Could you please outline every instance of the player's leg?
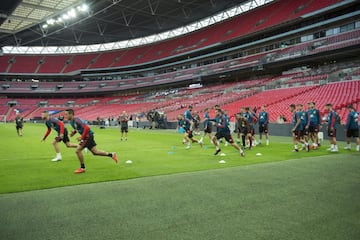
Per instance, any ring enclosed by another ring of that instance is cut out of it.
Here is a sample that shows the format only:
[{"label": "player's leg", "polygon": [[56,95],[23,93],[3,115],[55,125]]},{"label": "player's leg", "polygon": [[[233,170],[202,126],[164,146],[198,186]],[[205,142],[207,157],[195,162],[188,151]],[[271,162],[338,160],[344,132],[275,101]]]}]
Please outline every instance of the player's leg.
[{"label": "player's leg", "polygon": [[54,157],[51,161],[55,162],[57,161],[61,161],[62,159],[62,158],[58,144],[58,141],[56,137],[52,143],[53,146],[56,154],[55,159]]},{"label": "player's leg", "polygon": [[224,137],[227,142],[228,142],[236,149],[240,152],[240,155],[244,157],[245,155],[245,154],[242,148],[239,147],[234,141],[231,135],[232,134],[227,134],[229,135],[225,135]]},{"label": "player's leg", "polygon": [[296,131],[292,133],[293,137],[294,150],[292,151],[297,152],[298,152],[298,136],[300,136],[299,131],[295,130]]},{"label": "player's leg", "polygon": [[268,124],[267,126],[266,124],[265,128],[264,132],[265,130],[266,141],[266,145],[269,145],[269,137]]},{"label": "player's leg", "polygon": [[125,128],[125,139],[127,142],[128,134],[128,128]]},{"label": "player's leg", "polygon": [[213,135],[212,141],[216,148],[216,153],[215,151],[214,155],[217,155],[221,150],[218,140],[220,138],[221,138],[220,134],[218,131],[214,137]]}]

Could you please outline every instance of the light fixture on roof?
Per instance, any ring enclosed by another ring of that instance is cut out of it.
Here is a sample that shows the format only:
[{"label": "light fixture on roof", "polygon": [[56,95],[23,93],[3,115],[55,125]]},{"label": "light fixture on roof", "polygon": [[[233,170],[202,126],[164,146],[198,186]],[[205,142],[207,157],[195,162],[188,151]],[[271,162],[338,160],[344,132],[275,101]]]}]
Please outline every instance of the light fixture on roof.
[{"label": "light fixture on roof", "polygon": [[49,25],[53,25],[55,22],[55,20],[53,19],[49,19],[45,22]]},{"label": "light fixture on roof", "polygon": [[81,12],[84,12],[88,10],[89,8],[87,4],[84,3],[82,4],[78,6],[77,5],[77,10]]}]

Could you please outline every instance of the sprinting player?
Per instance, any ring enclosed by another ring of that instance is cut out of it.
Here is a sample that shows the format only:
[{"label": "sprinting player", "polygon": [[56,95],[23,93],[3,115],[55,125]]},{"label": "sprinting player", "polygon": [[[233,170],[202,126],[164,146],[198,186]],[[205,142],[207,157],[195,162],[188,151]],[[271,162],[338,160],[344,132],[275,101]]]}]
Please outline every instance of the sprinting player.
[{"label": "sprinting player", "polygon": [[307,126],[308,126],[309,137],[312,141],[313,143],[312,148],[314,149],[318,149],[319,143],[318,134],[320,126],[320,112],[319,110],[315,108],[315,102],[309,102],[308,105],[308,122]]},{"label": "sprinting player", "polygon": [[221,109],[217,109],[216,112],[216,119],[215,117],[216,126],[218,129],[217,133],[216,134],[213,138],[213,142],[216,147],[216,152],[213,154],[216,155],[221,151],[218,140],[222,138],[223,138],[228,142],[241,153],[239,154],[244,157],[245,155],[244,151],[234,142],[226,119]]},{"label": "sprinting player", "polygon": [[193,138],[193,135],[191,127],[192,126],[191,122],[186,120],[184,116],[184,115],[179,114],[181,115],[178,115],[178,124],[177,131],[179,127],[181,127],[183,128],[185,132],[184,131],[183,143],[187,145],[186,149],[190,149],[191,148],[191,144],[190,141],[193,143],[199,143],[202,148],[202,142],[199,141]]},{"label": "sprinting player", "polygon": [[328,111],[328,137],[330,138],[329,140],[331,145],[329,150],[331,151],[329,152],[338,152],[338,148],[336,138],[337,120],[338,116],[336,112],[332,109],[332,105],[333,104],[330,103],[326,104],[326,108]]},{"label": "sprinting player", "polygon": [[354,107],[351,105],[349,105],[348,108],[350,112],[349,113],[347,118],[347,122],[345,128],[346,128],[347,144],[347,146],[343,148],[349,150],[351,149],[351,145],[350,141],[352,137],[355,138],[356,144],[356,151],[360,152],[360,148],[359,129],[359,113],[355,111]]},{"label": "sprinting player", "polygon": [[55,138],[52,144],[53,144],[55,151],[56,155],[54,159],[50,160],[54,162],[63,160],[62,159],[62,158],[58,144],[61,140],[68,148],[76,148],[79,146],[76,144],[72,143],[71,144],[69,139],[68,132],[62,121],[57,118],[50,117],[50,115],[48,111],[44,111],[41,113],[41,117],[45,122],[46,127],[47,125],[47,131],[44,136],[42,140],[43,141],[45,141],[48,136],[51,132],[52,127],[58,134]]},{"label": "sprinting player", "polygon": [[70,137],[74,136],[77,132],[82,135],[78,138],[78,139],[80,143],[77,148],[76,150],[76,154],[79,160],[80,164],[80,168],[74,171],[76,172],[73,173],[85,173],[85,169],[84,158],[82,152],[83,148],[88,148],[92,153],[94,155],[111,157],[114,161],[115,163],[119,163],[118,162],[117,156],[115,152],[111,153],[99,150],[97,150],[96,145],[97,145],[94,139],[93,133],[88,124],[83,120],[79,118],[74,116],[74,112],[73,109],[68,109],[65,111],[65,115],[66,119],[70,121],[70,123],[74,130],[71,134]]},{"label": "sprinting player", "polygon": [[266,109],[265,106],[262,106],[259,115],[259,144],[262,144],[262,136],[264,132],[266,139],[266,145],[269,145],[269,137],[268,130],[269,116],[267,111],[266,113]]},{"label": "sprinting player", "polygon": [[201,119],[197,111],[195,111],[193,116],[194,128],[194,134],[199,135],[200,135],[200,125]]},{"label": "sprinting player", "polygon": [[125,141],[127,141],[128,133],[128,123],[129,119],[127,114],[125,110],[124,112],[123,110],[122,115],[119,116],[118,120],[119,126],[120,124],[121,134],[121,141],[123,141],[123,138],[125,134]]},{"label": "sprinting player", "polygon": [[204,131],[202,136],[200,140],[199,140],[202,144],[203,142],[203,138],[207,135],[208,135],[211,142],[212,142],[212,124],[210,120],[211,119],[209,113],[209,108],[206,108],[204,112],[203,130]]},{"label": "sprinting player", "polygon": [[19,113],[16,116],[15,120],[16,128],[18,136],[21,136],[19,137],[23,136],[23,131],[22,133],[23,125],[23,119]]}]

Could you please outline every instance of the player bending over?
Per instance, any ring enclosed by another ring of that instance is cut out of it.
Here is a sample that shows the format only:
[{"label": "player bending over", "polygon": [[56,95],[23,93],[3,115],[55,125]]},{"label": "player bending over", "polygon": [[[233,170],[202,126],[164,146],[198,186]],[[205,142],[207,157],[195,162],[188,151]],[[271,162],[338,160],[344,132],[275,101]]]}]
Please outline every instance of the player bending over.
[{"label": "player bending over", "polygon": [[58,144],[61,140],[68,148],[76,148],[79,146],[76,144],[72,143],[71,144],[69,139],[68,132],[63,122],[56,118],[50,117],[50,115],[48,111],[44,111],[41,113],[41,117],[45,122],[46,127],[47,125],[47,131],[44,136],[42,140],[44,142],[50,133],[52,128],[56,131],[58,135],[54,140],[52,144],[53,144],[56,154],[55,158],[50,161],[54,161],[52,162],[60,161],[63,159],[62,158]]},{"label": "player bending over", "polygon": [[77,138],[80,143],[76,150],[76,154],[79,160],[80,164],[80,168],[74,171],[76,172],[73,173],[84,173],[85,171],[84,157],[81,151],[85,148],[89,149],[92,153],[94,155],[111,157],[114,161],[115,163],[119,163],[118,162],[117,156],[115,152],[111,153],[100,150],[97,150],[96,145],[97,145],[94,139],[94,135],[88,124],[83,120],[80,118],[74,116],[74,112],[73,109],[67,109],[65,112],[66,119],[70,121],[70,123],[74,130],[71,134],[70,137],[74,136],[77,132],[82,135],[81,136]]}]

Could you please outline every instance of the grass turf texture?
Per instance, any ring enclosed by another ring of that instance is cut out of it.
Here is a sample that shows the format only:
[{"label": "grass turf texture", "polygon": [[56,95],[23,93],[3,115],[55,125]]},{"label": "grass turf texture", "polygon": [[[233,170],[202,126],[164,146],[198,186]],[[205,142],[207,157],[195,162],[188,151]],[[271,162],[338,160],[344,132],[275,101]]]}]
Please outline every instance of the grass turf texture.
[{"label": "grass turf texture", "polygon": [[[24,128],[24,137],[17,137],[14,124],[1,124],[0,133],[2,137],[0,148],[1,155],[0,160],[0,178],[1,182],[0,193],[16,192],[50,188],[88,183],[118,180],[150,176],[224,168],[260,163],[288,160],[290,159],[320,156],[329,154],[326,150],[327,146],[323,146],[320,150],[308,152],[303,151],[298,153],[291,152],[292,148],[291,139],[282,137],[271,137],[271,146],[262,145],[246,151],[246,157],[242,158],[232,146],[222,146],[222,151],[226,156],[214,156],[215,147],[209,143],[209,139],[205,137],[205,146],[201,149],[197,144],[193,144],[190,150],[185,150],[185,145],[181,144],[182,135],[171,131],[158,131],[130,129],[129,141],[120,141],[119,128],[99,129],[94,128],[95,134],[95,140],[98,144],[97,148],[111,152],[116,151],[120,162],[116,165],[109,157],[94,156],[90,153],[84,154],[87,170],[85,174],[77,175],[72,172],[80,166],[73,149],[65,147],[63,143],[59,144],[64,159],[60,162],[50,162],[55,155],[51,142],[55,136],[54,130],[45,142],[40,142],[47,128],[42,124],[26,124]],[[359,155],[360,154],[343,150],[342,153]],[[219,160],[225,160],[227,164],[219,164]],[[132,160],[133,164],[126,164],[126,160]],[[259,151],[263,156],[255,156]],[[338,157],[345,158],[344,154]],[[75,142],[75,137],[70,140]],[[340,150],[344,144],[340,144]]]},{"label": "grass turf texture", "polygon": [[54,239],[75,240],[110,239],[173,239],[187,239],[206,240],[213,239],[280,240],[312,239],[321,240],[358,240],[360,235],[360,193],[359,189],[360,175],[359,156],[338,154],[305,159],[300,159],[212,170],[116,181],[0,195],[0,239]]}]

